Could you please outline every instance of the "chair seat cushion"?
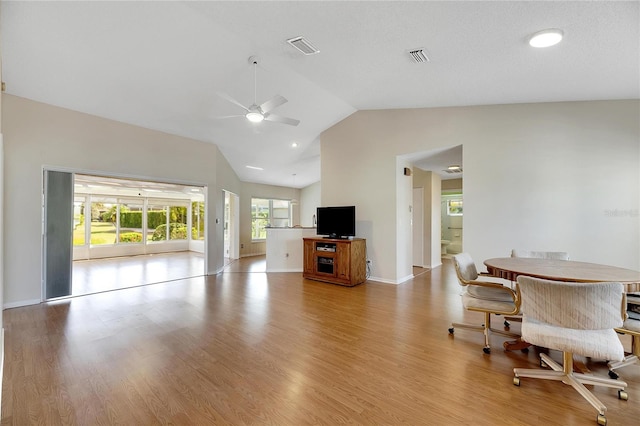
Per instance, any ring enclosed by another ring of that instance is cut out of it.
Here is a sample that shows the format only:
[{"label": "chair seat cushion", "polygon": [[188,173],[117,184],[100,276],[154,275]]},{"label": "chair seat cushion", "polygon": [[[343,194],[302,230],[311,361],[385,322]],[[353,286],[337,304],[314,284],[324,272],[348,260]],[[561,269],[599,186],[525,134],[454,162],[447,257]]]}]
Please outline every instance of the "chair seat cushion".
[{"label": "chair seat cushion", "polygon": [[600,360],[619,361],[624,358],[624,349],[616,333],[613,329],[598,330],[581,330],[552,326],[548,324],[539,322],[533,319],[528,318],[525,313],[521,329],[522,340],[537,346],[573,353]]},{"label": "chair seat cushion", "polygon": [[471,310],[488,311],[496,313],[514,313],[515,305],[510,297],[505,301],[485,299],[475,297],[467,291],[462,294],[462,299],[463,305],[466,309]]},{"label": "chair seat cushion", "polygon": [[509,292],[498,288],[469,285],[467,288],[467,293],[472,297],[486,300],[502,302],[506,302],[513,303],[513,298]]},{"label": "chair seat cushion", "polygon": [[624,321],[624,323],[623,328],[629,330],[637,332],[640,332],[640,320],[632,319],[633,318],[629,318]]}]

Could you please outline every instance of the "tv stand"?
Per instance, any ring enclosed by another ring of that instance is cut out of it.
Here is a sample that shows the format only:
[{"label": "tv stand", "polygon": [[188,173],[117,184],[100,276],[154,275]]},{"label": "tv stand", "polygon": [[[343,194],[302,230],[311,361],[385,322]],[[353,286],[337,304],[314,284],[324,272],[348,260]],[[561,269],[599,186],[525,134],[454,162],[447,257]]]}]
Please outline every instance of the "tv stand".
[{"label": "tv stand", "polygon": [[357,238],[351,239],[345,239],[318,237],[316,238],[303,238],[304,244],[304,254],[303,277],[309,279],[347,286],[354,286],[366,281],[366,240]]}]

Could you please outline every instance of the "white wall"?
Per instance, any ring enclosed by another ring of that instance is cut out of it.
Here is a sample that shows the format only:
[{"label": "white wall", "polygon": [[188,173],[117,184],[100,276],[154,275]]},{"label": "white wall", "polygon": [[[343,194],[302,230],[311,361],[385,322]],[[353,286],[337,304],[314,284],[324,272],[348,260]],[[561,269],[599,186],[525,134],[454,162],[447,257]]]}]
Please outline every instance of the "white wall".
[{"label": "white wall", "polygon": [[380,281],[388,281],[394,283],[400,283],[413,278],[413,258],[412,253],[413,233],[411,228],[413,196],[413,180],[411,176],[407,176],[403,173],[405,168],[411,168],[411,163],[399,157],[396,160],[396,219],[395,223],[396,227],[397,242],[396,247],[396,276],[394,280],[389,280],[382,276],[378,276],[372,273],[372,279]]},{"label": "white wall", "polygon": [[300,225],[304,227],[315,227],[316,225],[313,220],[317,211],[317,207],[321,207],[321,182],[317,182],[301,189],[300,206]]},{"label": "white wall", "polygon": [[18,306],[22,304],[35,303],[41,301],[41,224],[42,170],[44,166],[73,171],[93,172],[124,177],[137,177],[146,179],[207,186],[207,273],[217,273],[223,266],[222,225],[210,226],[221,214],[224,202],[220,185],[224,185],[239,192],[240,182],[215,145],[146,129],[3,94],[2,120],[5,146],[4,191],[5,242],[9,249],[5,250],[4,291],[4,306]]},{"label": "white wall", "polygon": [[419,109],[359,111],[321,134],[322,204],[353,204],[357,206],[358,236],[367,239],[369,257],[373,259],[372,276],[398,282],[403,273],[403,261],[396,261],[396,252],[406,239],[401,227],[395,226],[398,220],[397,169],[396,156],[464,144],[464,247],[480,265],[483,259],[508,255],[512,247],[546,250],[568,251],[572,259],[609,264],[639,270],[640,266],[640,131],[638,124],[640,100],[571,102]]}]

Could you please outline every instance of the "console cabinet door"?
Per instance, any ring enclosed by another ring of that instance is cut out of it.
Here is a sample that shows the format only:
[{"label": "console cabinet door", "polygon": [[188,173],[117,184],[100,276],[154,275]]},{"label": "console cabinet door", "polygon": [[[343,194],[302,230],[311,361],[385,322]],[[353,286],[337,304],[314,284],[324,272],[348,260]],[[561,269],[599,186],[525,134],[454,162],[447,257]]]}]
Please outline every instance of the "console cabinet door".
[{"label": "console cabinet door", "polygon": [[346,243],[338,243],[336,248],[337,254],[336,252],[337,274],[337,278],[345,280],[350,281],[351,249],[351,244],[344,242]]},{"label": "console cabinet door", "polygon": [[303,268],[303,272],[307,274],[314,274],[314,264],[315,260],[314,251],[314,241],[304,240],[304,255]]}]

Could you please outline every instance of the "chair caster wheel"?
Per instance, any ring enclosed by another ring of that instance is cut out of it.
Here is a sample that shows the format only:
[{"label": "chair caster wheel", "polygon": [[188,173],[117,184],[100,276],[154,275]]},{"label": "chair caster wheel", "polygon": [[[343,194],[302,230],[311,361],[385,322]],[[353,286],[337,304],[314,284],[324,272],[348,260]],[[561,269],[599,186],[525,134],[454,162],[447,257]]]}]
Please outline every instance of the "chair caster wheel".
[{"label": "chair caster wheel", "polygon": [[520,378],[516,376],[516,377],[513,378],[513,384],[516,386],[520,386]]},{"label": "chair caster wheel", "polygon": [[608,374],[611,379],[615,379],[614,380],[619,378],[619,375],[615,372],[611,370],[610,370]]},{"label": "chair caster wheel", "polygon": [[597,421],[598,425],[605,426],[607,425],[607,420],[605,416],[601,414],[598,414],[597,419]]},{"label": "chair caster wheel", "polygon": [[485,347],[484,346],[483,351],[486,354],[490,354],[491,352],[491,351],[490,347]]},{"label": "chair caster wheel", "polygon": [[449,334],[454,334],[454,328],[452,327],[448,329]]},{"label": "chair caster wheel", "polygon": [[628,394],[627,392],[623,390],[619,390],[618,393],[618,398],[622,400],[627,401],[628,399]]}]

